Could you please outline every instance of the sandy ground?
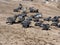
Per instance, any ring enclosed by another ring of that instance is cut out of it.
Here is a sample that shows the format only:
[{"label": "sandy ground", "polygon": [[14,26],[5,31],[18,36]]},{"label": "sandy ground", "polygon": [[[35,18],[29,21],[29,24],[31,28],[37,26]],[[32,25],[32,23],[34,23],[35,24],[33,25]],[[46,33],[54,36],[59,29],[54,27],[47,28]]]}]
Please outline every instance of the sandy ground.
[{"label": "sandy ground", "polygon": [[35,27],[28,28],[26,29],[21,26],[21,24],[17,24],[11,25],[6,24],[6,18],[10,16],[12,16],[16,14],[18,13],[14,13],[13,10],[13,9],[17,7],[19,3],[21,3],[25,6],[29,7],[30,6],[34,6],[38,8],[41,13],[42,11],[43,16],[45,17],[52,16],[52,17],[56,15],[60,15],[60,9],[57,8],[52,6],[47,6],[49,5],[39,3],[31,2],[10,2],[0,1],[0,45],[60,45],[60,29],[55,27],[51,27],[51,30],[45,31],[46,30],[41,30],[41,28],[40,27],[36,27],[33,25]]}]

